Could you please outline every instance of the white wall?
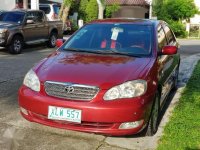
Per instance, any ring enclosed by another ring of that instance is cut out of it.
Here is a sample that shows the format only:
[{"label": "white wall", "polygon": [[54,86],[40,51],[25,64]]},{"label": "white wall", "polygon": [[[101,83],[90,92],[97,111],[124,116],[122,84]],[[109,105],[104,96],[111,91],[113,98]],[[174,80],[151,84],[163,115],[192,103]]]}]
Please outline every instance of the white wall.
[{"label": "white wall", "polygon": [[15,8],[15,0],[0,0],[0,10],[11,10]]},{"label": "white wall", "polygon": [[31,0],[31,9],[38,10],[39,8],[39,0]]},{"label": "white wall", "polygon": [[121,6],[119,10],[118,11],[114,13],[112,17],[123,17],[138,18],[145,18],[145,13],[149,12],[148,11],[148,9],[146,8],[141,7],[137,6]]}]

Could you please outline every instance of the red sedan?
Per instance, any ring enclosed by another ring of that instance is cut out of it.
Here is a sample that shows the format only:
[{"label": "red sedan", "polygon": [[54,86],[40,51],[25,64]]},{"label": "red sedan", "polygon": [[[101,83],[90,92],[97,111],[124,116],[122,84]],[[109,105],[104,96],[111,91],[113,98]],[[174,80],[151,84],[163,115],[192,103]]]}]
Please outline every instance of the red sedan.
[{"label": "red sedan", "polygon": [[175,89],[177,85],[180,57],[177,53],[178,48],[178,44],[172,31],[165,22],[139,19],[107,19],[94,21],[84,26],[72,36],[64,44],[62,40],[56,41],[60,48],[49,56],[41,61],[30,70],[26,75],[22,86],[19,91],[19,99],[20,111],[23,117],[30,121],[54,127],[80,131],[89,132],[117,136],[137,134],[145,129],[147,135],[153,135],[157,132],[159,114],[166,100],[166,98],[172,89]]}]

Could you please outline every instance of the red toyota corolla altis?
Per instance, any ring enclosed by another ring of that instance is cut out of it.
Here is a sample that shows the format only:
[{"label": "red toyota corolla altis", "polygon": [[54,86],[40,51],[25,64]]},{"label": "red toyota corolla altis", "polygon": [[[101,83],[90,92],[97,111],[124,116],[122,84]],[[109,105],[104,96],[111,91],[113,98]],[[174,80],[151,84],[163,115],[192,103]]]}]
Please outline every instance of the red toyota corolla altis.
[{"label": "red toyota corolla altis", "polygon": [[60,40],[57,41],[57,45],[63,44],[59,49],[33,67],[26,75],[22,86],[19,91],[19,100],[20,110],[23,117],[30,121],[54,127],[80,131],[97,133],[118,136],[135,134],[145,129],[147,135],[153,135],[157,132],[159,114],[170,91],[176,88],[177,84],[180,59],[179,53],[177,55],[178,44],[172,31],[165,22],[161,21],[136,19],[107,19],[94,21],[86,25],[76,32],[69,40],[64,43]]}]

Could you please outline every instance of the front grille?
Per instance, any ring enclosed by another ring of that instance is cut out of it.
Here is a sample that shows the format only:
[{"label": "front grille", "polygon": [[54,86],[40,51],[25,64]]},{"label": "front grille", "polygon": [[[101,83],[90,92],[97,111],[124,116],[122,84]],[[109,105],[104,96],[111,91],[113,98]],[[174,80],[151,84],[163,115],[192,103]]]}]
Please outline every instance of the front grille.
[{"label": "front grille", "polygon": [[45,84],[44,83],[46,93],[50,96],[52,96],[65,99],[74,100],[84,100],[89,101],[93,99],[97,94],[99,90],[100,89],[94,86],[90,86],[77,84],[69,83],[56,82],[46,81]]}]

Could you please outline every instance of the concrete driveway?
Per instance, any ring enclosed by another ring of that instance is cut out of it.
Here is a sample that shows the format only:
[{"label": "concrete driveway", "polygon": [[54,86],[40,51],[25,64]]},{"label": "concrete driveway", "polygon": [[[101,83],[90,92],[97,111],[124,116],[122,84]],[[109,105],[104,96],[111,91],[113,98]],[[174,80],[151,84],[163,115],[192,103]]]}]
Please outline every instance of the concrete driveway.
[{"label": "concrete driveway", "polygon": [[[4,50],[5,49],[0,49],[0,149],[3,150],[46,150],[58,150],[62,149],[71,150],[112,150],[151,149],[155,149],[159,139],[162,134],[163,127],[167,122],[173,108],[179,99],[181,88],[179,89],[177,93],[172,94],[168,99],[173,101],[170,106],[166,105],[166,108],[163,112],[163,118],[160,124],[158,132],[155,136],[151,137],[147,137],[133,136],[118,138],[114,137],[107,137],[100,135],[91,134],[78,132],[59,129],[48,127],[38,124],[29,122],[22,118],[19,112],[18,104],[17,99],[17,93],[18,89],[22,83],[25,73],[38,61],[46,56],[55,49],[48,49],[42,46],[26,49],[22,54],[18,55],[11,55]],[[180,51],[182,59],[182,64],[180,70],[180,86],[184,85],[187,81],[191,73],[193,68],[199,57],[197,54],[200,53],[200,41],[194,40],[180,40],[180,43],[184,46],[182,46]],[[188,76],[183,75],[188,73]]]}]

